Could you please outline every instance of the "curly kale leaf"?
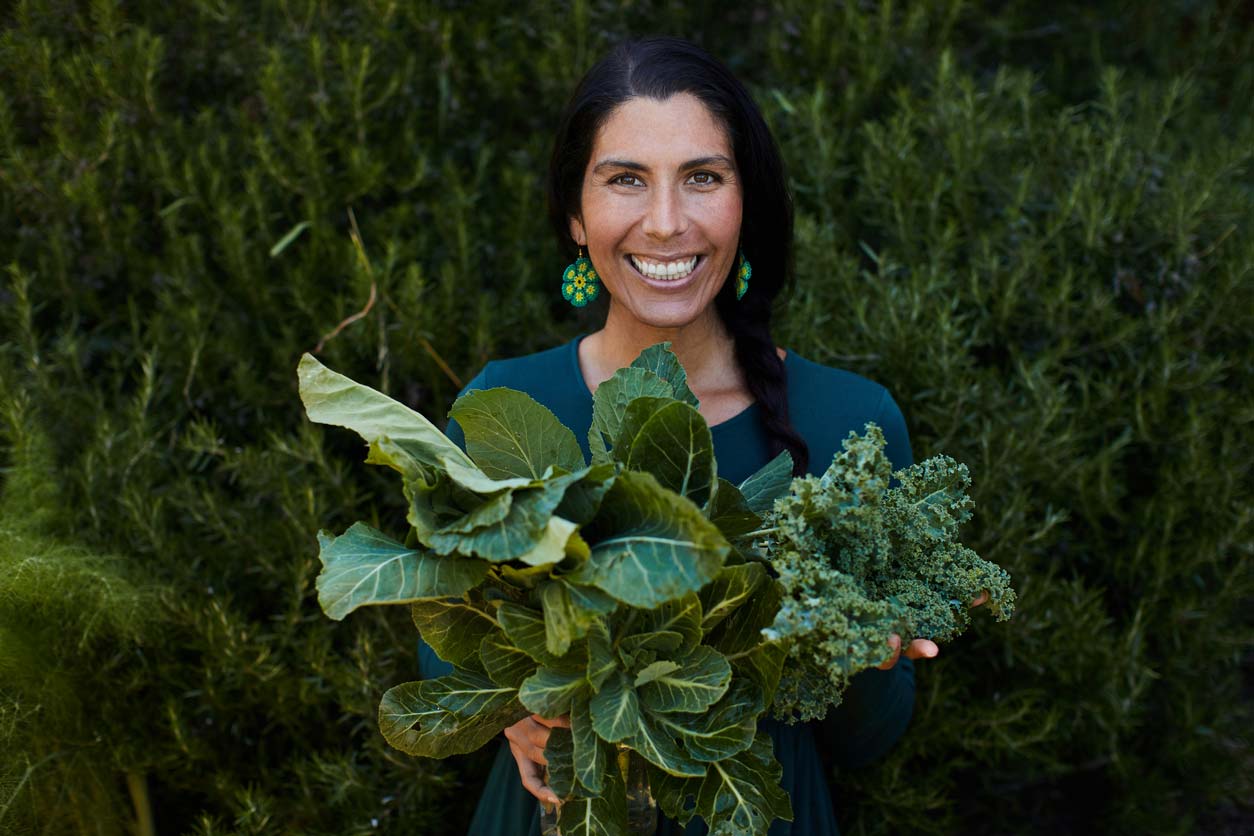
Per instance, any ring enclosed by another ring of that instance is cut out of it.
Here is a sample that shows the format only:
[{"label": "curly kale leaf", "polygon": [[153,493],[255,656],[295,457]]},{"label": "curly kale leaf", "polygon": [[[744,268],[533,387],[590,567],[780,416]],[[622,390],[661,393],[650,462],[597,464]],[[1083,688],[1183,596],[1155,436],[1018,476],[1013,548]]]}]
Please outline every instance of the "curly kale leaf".
[{"label": "curly kale leaf", "polygon": [[794,478],[788,494],[778,497],[768,518],[769,537],[763,545],[784,592],[783,602],[767,637],[787,644],[790,652],[773,705],[776,715],[789,721],[819,719],[837,703],[854,674],[883,662],[891,633],[901,634],[903,644],[917,637],[949,642],[969,625],[968,604],[987,590],[990,610],[1000,621],[1011,617],[1016,597],[1006,572],[957,541],[957,528],[970,518],[973,503],[966,491],[971,481],[966,467],[943,454],[897,472],[901,486],[890,488],[891,466],[884,452],[884,435],[874,423],[867,423],[865,435],[850,434],[824,475]]}]

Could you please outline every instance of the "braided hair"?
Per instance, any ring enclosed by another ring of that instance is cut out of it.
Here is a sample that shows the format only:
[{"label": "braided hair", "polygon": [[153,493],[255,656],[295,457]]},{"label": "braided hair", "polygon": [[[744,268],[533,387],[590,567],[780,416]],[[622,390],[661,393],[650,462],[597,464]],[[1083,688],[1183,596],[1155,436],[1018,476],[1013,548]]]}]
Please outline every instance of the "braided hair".
[{"label": "braided hair", "polygon": [[[795,476],[808,472],[808,447],[789,419],[786,366],[777,354],[770,327],[775,299],[794,279],[793,242],[793,209],[779,149],[759,109],[742,83],[718,60],[688,40],[670,37],[653,37],[619,43],[584,75],[561,116],[550,159],[547,187],[549,217],[562,249],[573,260],[577,245],[570,235],[569,218],[579,216],[583,177],[599,129],[618,107],[634,96],[665,100],[682,91],[696,96],[722,124],[731,141],[743,195],[741,248],[753,271],[749,290],[739,302],[735,297],[735,262],[715,299],[715,308],[734,341],[735,358],[758,405],[768,435],[771,458],[786,449],[792,454]],[[600,314],[604,302],[592,309]]]}]

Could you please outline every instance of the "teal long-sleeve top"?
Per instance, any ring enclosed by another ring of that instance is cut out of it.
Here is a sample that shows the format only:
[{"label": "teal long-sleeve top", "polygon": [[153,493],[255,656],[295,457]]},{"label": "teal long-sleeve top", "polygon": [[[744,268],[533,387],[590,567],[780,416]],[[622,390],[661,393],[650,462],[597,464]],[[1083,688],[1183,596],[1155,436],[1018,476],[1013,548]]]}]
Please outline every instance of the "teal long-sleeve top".
[{"label": "teal long-sleeve top", "polygon": [[[775,755],[783,767],[782,784],[792,800],[794,821],[774,821],[769,836],[839,836],[827,780],[830,765],[851,769],[882,757],[904,732],[912,714],[914,698],[914,665],[903,657],[890,671],[869,670],[855,676],[840,705],[823,721],[788,725],[765,716],[759,724],[773,739]],[[864,423],[874,420],[886,437],[886,453],[896,471],[914,462],[903,414],[885,387],[853,372],[817,364],[789,351],[785,359],[791,422],[809,446],[811,474],[822,474],[850,431],[864,432]],[[529,355],[490,362],[461,391],[505,386],[525,392],[552,411],[562,423],[573,430],[589,460],[587,433],[592,417],[592,397],[577,361],[580,336],[562,345]],[[503,736],[469,831],[472,836],[540,836],[539,804],[521,785],[514,759]],[[731,418],[711,427],[719,475],[737,484],[769,462],[769,446],[757,402]],[[425,678],[442,675],[452,668],[420,640],[419,651],[420,674]],[[704,836],[708,831],[699,817],[684,828],[660,814],[658,836]],[[445,434],[464,448],[464,434],[455,421],[450,421]]]}]

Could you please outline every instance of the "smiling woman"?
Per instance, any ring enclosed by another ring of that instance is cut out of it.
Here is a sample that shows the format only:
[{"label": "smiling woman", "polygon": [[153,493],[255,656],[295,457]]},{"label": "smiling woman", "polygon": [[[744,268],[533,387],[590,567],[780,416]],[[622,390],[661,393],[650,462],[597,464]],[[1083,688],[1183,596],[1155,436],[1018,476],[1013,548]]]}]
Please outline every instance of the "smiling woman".
[{"label": "smiling woman", "polygon": [[[775,299],[792,280],[793,210],[777,145],[745,87],[718,61],[691,43],[667,37],[623,43],[589,70],[567,105],[557,129],[550,165],[548,191],[551,224],[572,259],[584,249],[609,299],[602,328],[555,348],[528,356],[490,362],[462,391],[503,386],[525,391],[583,439],[592,421],[592,391],[650,346],[668,340],[687,373],[687,382],[712,433],[719,475],[741,480],[787,449],[797,474],[823,472],[849,432],[872,420],[883,428],[894,470],[913,463],[903,415],[884,386],[848,371],[821,366],[775,345],[769,328]],[[790,726],[765,718],[758,727],[770,736],[792,806],[793,822],[776,820],[769,833],[832,836],[838,832],[825,772],[833,765],[856,766],[886,753],[904,730],[913,710],[913,659],[935,655],[935,645],[915,642],[906,648],[886,647],[883,667],[855,676],[842,704],[823,721]],[[544,750],[551,728],[568,724],[566,718],[531,716],[508,728],[469,831],[475,836],[539,836],[539,801],[558,800],[543,780]],[[697,835],[707,832],[699,817],[684,827],[662,815],[657,833]],[[441,661],[423,647],[424,677],[441,674]],[[450,421],[448,437],[464,444],[460,426]]]}]

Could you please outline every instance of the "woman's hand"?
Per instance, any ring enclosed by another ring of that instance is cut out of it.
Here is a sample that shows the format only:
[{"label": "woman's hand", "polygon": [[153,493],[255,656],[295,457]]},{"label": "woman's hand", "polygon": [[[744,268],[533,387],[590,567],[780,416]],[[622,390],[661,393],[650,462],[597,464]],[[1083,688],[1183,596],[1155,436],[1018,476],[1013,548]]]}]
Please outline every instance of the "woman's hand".
[{"label": "woman's hand", "polygon": [[[939,647],[932,641],[925,639],[914,639],[904,651],[904,655],[909,659],[934,658],[939,652]],[[877,667],[882,670],[891,669],[897,662],[902,653],[900,636],[895,633],[890,636],[889,643],[891,650],[891,655]],[[981,605],[989,599],[988,591],[984,591],[969,605],[974,608]]]},{"label": "woman's hand", "polygon": [[550,719],[534,714],[506,728],[504,733],[510,744],[510,749],[517,763],[523,787],[540,801],[549,804],[559,804],[558,796],[543,783],[542,767],[548,763],[544,757],[544,751],[551,729],[558,727],[570,728],[569,716]]}]

